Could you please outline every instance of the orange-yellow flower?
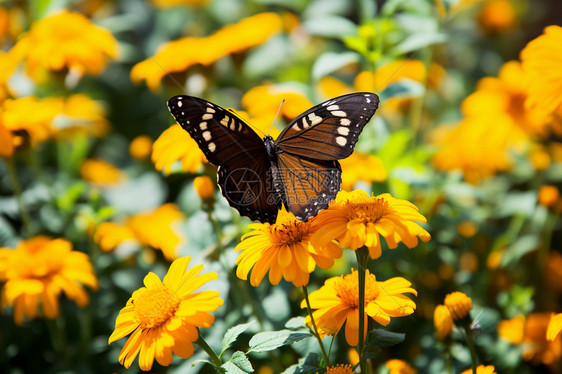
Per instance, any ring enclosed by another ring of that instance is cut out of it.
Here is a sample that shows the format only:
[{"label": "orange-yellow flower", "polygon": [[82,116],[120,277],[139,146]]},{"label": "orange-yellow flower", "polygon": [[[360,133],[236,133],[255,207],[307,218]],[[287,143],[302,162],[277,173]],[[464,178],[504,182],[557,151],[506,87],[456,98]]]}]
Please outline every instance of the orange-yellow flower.
[{"label": "orange-yellow flower", "polygon": [[395,359],[391,359],[391,360],[386,361],[385,365],[388,369],[389,370],[389,374],[416,374],[417,370],[415,369],[406,362],[402,360]]},{"label": "orange-yellow flower", "polygon": [[436,331],[437,339],[442,341],[451,335],[452,333],[454,322],[453,324],[453,319],[449,310],[446,305],[438,305],[434,311],[434,324]]},{"label": "orange-yellow flower", "polygon": [[483,5],[478,16],[478,22],[483,30],[489,33],[498,33],[512,30],[517,24],[517,17],[513,2],[508,0],[488,0]]},{"label": "orange-yellow flower", "polygon": [[354,250],[364,246],[368,247],[371,258],[376,259],[382,255],[381,236],[384,238],[389,248],[394,250],[401,241],[409,248],[414,248],[418,243],[418,237],[426,243],[430,238],[429,233],[413,221],[426,223],[426,219],[413,204],[405,200],[396,199],[389,194],[384,194],[377,196],[370,196],[362,190],[356,190],[351,192],[340,191],[335,200],[327,209],[319,213],[315,221],[322,229],[315,234],[313,241],[317,241],[322,245],[333,240],[338,240],[342,246]]},{"label": "orange-yellow flower", "polygon": [[448,309],[454,321],[459,321],[467,317],[472,309],[472,300],[466,294],[457,291],[446,295],[444,302],[445,305]]},{"label": "orange-yellow flower", "polygon": [[522,316],[515,317],[514,319],[502,321],[498,324],[498,333],[500,337],[514,344],[520,344],[523,349],[522,356],[525,360],[530,361],[536,364],[541,363],[547,365],[555,364],[559,360],[562,355],[562,339],[556,339],[552,341],[547,340],[547,333],[551,317],[551,313],[532,313],[526,317]]},{"label": "orange-yellow flower", "polygon": [[[476,367],[476,374],[496,374],[495,367],[491,365],[480,365]],[[472,369],[468,369],[464,371],[460,374],[473,374],[473,373]]]},{"label": "orange-yellow flower", "polygon": [[7,98],[9,93],[8,81],[9,79],[15,71],[18,63],[16,59],[14,58],[13,53],[5,52],[0,49],[0,101],[1,101]]},{"label": "orange-yellow flower", "polygon": [[104,70],[108,61],[117,57],[118,51],[117,41],[108,30],[94,24],[82,14],[62,10],[39,21],[32,25],[31,31],[23,36],[14,47],[14,53],[25,62],[28,74],[33,77],[41,73],[41,69],[60,71],[65,68],[79,75],[89,74],[98,75]]},{"label": "orange-yellow flower", "polygon": [[323,246],[317,246],[310,242],[312,235],[321,228],[316,225],[314,219],[304,222],[296,219],[292,213],[287,212],[283,209],[279,211],[276,222],[272,224],[266,223],[250,223],[249,228],[253,230],[242,237],[241,243],[236,246],[235,251],[242,251],[236,262],[238,266],[236,274],[240,278],[246,280],[251,270],[250,283],[254,286],[258,286],[268,271],[271,284],[275,285],[279,283],[282,278],[298,287],[308,284],[310,273],[315,269],[316,265],[324,269],[330,268],[333,264],[333,259],[342,256],[341,248],[334,243],[328,243]]},{"label": "orange-yellow flower", "polygon": [[45,317],[52,319],[58,316],[59,310],[58,299],[62,292],[68,298],[76,302],[79,307],[85,307],[89,301],[88,293],[84,290],[83,285],[96,291],[98,284],[89,257],[84,253],[72,250],[72,244],[64,239],[53,239],[43,236],[38,236],[27,240],[21,241],[16,249],[6,248],[0,248],[0,281],[5,282],[2,292],[1,306],[14,306],[14,319],[17,325],[21,325],[25,317],[32,319],[36,318],[40,304]]},{"label": "orange-yellow flower", "polygon": [[[175,124],[163,132],[153,144],[152,153],[152,161],[155,165],[155,168],[168,174],[179,169],[186,172],[195,173],[202,165],[207,160],[199,148],[197,144],[179,124]],[[173,164],[179,161],[178,168]]]},{"label": "orange-yellow flower", "polygon": [[125,175],[121,170],[110,164],[100,159],[86,159],[80,169],[81,178],[87,181],[102,186],[108,186],[116,184],[125,179]]},{"label": "orange-yellow flower", "polygon": [[[327,367],[325,373],[328,374],[352,374],[355,372],[354,371],[351,365],[345,364],[338,364],[336,365]],[[316,374],[320,374],[318,371]]]},{"label": "orange-yellow flower", "polygon": [[560,62],[562,58],[562,27],[553,25],[547,27],[542,35],[528,43],[522,51],[520,55],[524,72],[527,79],[523,82],[527,87],[529,94],[525,104],[529,107],[536,107],[547,114],[554,113],[557,109],[561,109],[562,101],[562,72],[560,68]]},{"label": "orange-yellow flower", "polygon": [[373,155],[355,152],[347,158],[340,161],[342,169],[342,181],[341,188],[344,190],[351,190],[358,181],[362,181],[370,184],[374,182],[381,182],[385,180],[387,176],[386,171],[382,162],[379,158]]},{"label": "orange-yellow flower", "polygon": [[31,143],[35,145],[48,139],[52,132],[52,122],[56,115],[60,113],[60,99],[54,98],[39,99],[31,96],[15,99],[7,99],[2,103],[2,107],[0,113],[0,123],[7,129],[13,133],[17,131],[25,131],[29,136]]},{"label": "orange-yellow flower", "polygon": [[550,321],[548,325],[547,332],[546,336],[547,340],[551,341],[555,340],[562,330],[562,313],[556,314],[552,313]]},{"label": "orange-yellow flower", "polygon": [[144,279],[144,286],[133,293],[127,304],[120,312],[117,318],[115,328],[108,341],[109,344],[131,334],[121,351],[118,360],[128,369],[138,354],[140,370],[150,370],[155,359],[159,364],[166,366],[171,365],[173,354],[186,359],[194,353],[193,343],[198,339],[199,335],[197,328],[210,327],[214,321],[214,317],[210,314],[223,304],[218,291],[196,291],[202,286],[211,280],[219,278],[216,273],[210,273],[199,275],[203,269],[203,265],[198,265],[187,271],[191,257],[182,257],[172,263],[162,282],[156,274],[150,272]]},{"label": "orange-yellow flower", "polygon": [[14,140],[11,132],[7,129],[0,123],[0,157],[9,157],[13,155],[15,146],[14,145]]},{"label": "orange-yellow flower", "polygon": [[152,152],[153,142],[152,138],[146,135],[139,135],[132,140],[129,146],[129,152],[131,156],[135,159],[140,160],[144,160],[149,158]]},{"label": "orange-yellow flower", "polygon": [[539,188],[538,194],[538,203],[546,207],[552,207],[559,201],[560,197],[560,193],[557,187],[552,185],[544,185]]},{"label": "orange-yellow flower", "polygon": [[194,179],[193,184],[194,188],[199,196],[204,200],[210,199],[214,196],[215,186],[215,182],[211,180],[208,176],[199,176]]},{"label": "orange-yellow flower", "polygon": [[[359,326],[359,306],[358,273],[355,269],[351,274],[328,279],[320,289],[311,293],[309,297],[311,309],[318,309],[312,313],[315,321],[321,335],[336,335],[345,323],[345,332],[347,343],[354,347],[358,344]],[[389,325],[391,317],[407,316],[413,313],[416,307],[416,303],[402,293],[410,293],[417,295],[410,282],[403,278],[397,277],[381,282],[377,281],[374,275],[367,270],[366,274],[365,295],[365,321],[369,315],[376,322],[384,326]],[[306,300],[302,300],[301,308],[306,308]],[[305,321],[310,327],[311,321],[308,315]],[[367,322],[364,329],[367,334]]]},{"label": "orange-yellow flower", "polygon": [[131,240],[137,240],[135,233],[131,228],[125,225],[112,222],[104,222],[99,224],[94,235],[94,240],[100,247],[103,251],[108,252],[112,250],[122,243]]},{"label": "orange-yellow flower", "polygon": [[158,90],[163,77],[169,73],[181,72],[196,64],[208,65],[225,56],[242,51],[261,44],[273,35],[279,33],[282,29],[281,17],[275,13],[261,13],[243,19],[235,24],[225,26],[210,36],[200,38],[186,37],[170,42],[162,46],[154,56],[135,65],[131,71],[131,80],[136,83],[144,80],[151,90]]},{"label": "orange-yellow flower", "polygon": [[110,127],[106,117],[106,112],[103,105],[84,94],[74,94],[65,99],[59,98],[60,102],[60,108],[57,115],[52,122],[52,128],[55,137],[62,138],[67,138],[77,133],[82,133],[97,137],[103,137],[110,131]]}]

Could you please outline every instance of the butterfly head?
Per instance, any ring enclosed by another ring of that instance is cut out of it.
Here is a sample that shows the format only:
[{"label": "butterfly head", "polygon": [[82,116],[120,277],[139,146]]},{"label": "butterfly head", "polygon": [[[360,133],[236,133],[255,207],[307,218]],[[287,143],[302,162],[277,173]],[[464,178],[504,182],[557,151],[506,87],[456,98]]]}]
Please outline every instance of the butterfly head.
[{"label": "butterfly head", "polygon": [[271,160],[275,160],[277,157],[277,148],[274,139],[270,136],[268,135],[263,138],[263,140],[268,157]]}]

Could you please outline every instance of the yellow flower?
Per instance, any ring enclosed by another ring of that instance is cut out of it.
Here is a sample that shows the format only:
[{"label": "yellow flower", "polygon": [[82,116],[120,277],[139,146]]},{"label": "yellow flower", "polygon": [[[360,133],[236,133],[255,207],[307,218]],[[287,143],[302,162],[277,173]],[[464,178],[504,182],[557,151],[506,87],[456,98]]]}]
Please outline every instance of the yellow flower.
[{"label": "yellow flower", "polygon": [[436,331],[437,335],[437,339],[442,341],[448,337],[452,334],[453,326],[453,319],[449,310],[445,305],[438,305],[434,311],[434,324]]},{"label": "yellow flower", "polygon": [[347,85],[343,82],[333,77],[329,76],[325,76],[319,79],[317,88],[321,96],[324,100],[328,100],[332,98],[353,92],[352,88]]},{"label": "yellow flower", "polygon": [[562,339],[556,339],[552,341],[547,340],[547,333],[551,317],[551,313],[532,313],[526,317],[520,315],[511,320],[501,321],[498,325],[498,333],[500,337],[514,344],[521,344],[523,349],[522,356],[525,360],[530,361],[535,364],[555,365],[562,355]]},{"label": "yellow flower", "polygon": [[335,263],[333,259],[341,256],[342,252],[340,247],[330,242],[323,246],[315,246],[309,241],[312,236],[320,227],[316,225],[314,219],[304,222],[296,219],[292,213],[287,212],[283,209],[279,211],[276,222],[272,224],[266,223],[250,223],[249,228],[253,230],[242,237],[242,241],[236,246],[235,251],[242,251],[236,262],[238,266],[236,274],[241,279],[246,280],[251,270],[250,283],[254,286],[258,286],[268,271],[270,284],[277,285],[282,278],[298,287],[308,284],[310,273],[315,269],[316,265],[324,269],[330,268]]},{"label": "yellow flower", "polygon": [[[476,367],[476,374],[496,374],[495,367],[491,365],[486,366],[484,365],[480,365]],[[472,369],[468,369],[464,371],[460,374],[473,374],[473,373]]]},{"label": "yellow flower", "polygon": [[[359,325],[359,309],[358,272],[354,270],[351,274],[328,279],[320,289],[311,293],[309,297],[311,308],[317,310],[313,312],[313,317],[321,335],[336,335],[345,322],[345,332],[347,343],[351,346],[358,345]],[[386,327],[390,322],[390,317],[406,316],[412,314],[416,308],[416,304],[402,293],[410,293],[417,295],[410,282],[403,278],[397,277],[379,283],[373,275],[367,269],[365,289],[365,321],[368,315],[378,323]],[[301,302],[301,308],[306,308],[306,299]],[[307,325],[312,324],[308,315],[305,321]],[[365,323],[365,335],[367,331],[367,323]]]},{"label": "yellow flower", "polygon": [[109,124],[105,116],[106,114],[103,106],[85,94],[76,94],[64,99],[60,99],[60,109],[57,115],[52,122],[53,130],[55,137],[63,138],[67,138],[77,133],[83,133],[98,137],[104,137],[110,130]]},{"label": "yellow flower", "polygon": [[129,146],[129,152],[131,156],[135,159],[140,160],[144,160],[149,158],[151,154],[152,150],[153,142],[152,138],[146,135],[139,135],[132,140]]},{"label": "yellow flower", "polygon": [[17,325],[22,325],[25,316],[31,319],[36,318],[40,304],[46,318],[53,319],[59,314],[58,298],[63,292],[67,298],[76,302],[79,307],[85,307],[90,300],[82,285],[86,286],[97,291],[98,283],[88,256],[84,253],[72,250],[72,244],[64,239],[52,239],[41,235],[27,240],[21,241],[16,249],[0,248],[0,281],[5,282],[2,292],[1,306],[14,306],[14,319]]},{"label": "yellow flower", "polygon": [[209,0],[151,0],[152,4],[156,7],[158,8],[165,9],[177,6],[182,6],[186,5],[195,6],[201,6],[205,5],[208,1]]},{"label": "yellow flower", "polygon": [[555,340],[562,330],[562,313],[556,314],[552,313],[550,321],[548,325],[547,332],[546,336],[547,340],[551,341]]},{"label": "yellow flower", "polygon": [[466,294],[457,291],[446,295],[444,302],[445,306],[448,308],[451,315],[454,321],[459,321],[467,317],[472,309],[472,301]]},{"label": "yellow flower", "polygon": [[385,180],[387,176],[386,171],[382,162],[378,157],[368,154],[363,154],[355,151],[352,155],[347,158],[340,161],[342,169],[342,181],[341,188],[344,190],[351,190],[358,181],[362,181],[371,184],[374,182],[381,182]]},{"label": "yellow flower", "polygon": [[100,159],[86,159],[80,169],[81,178],[87,181],[102,186],[110,186],[118,183],[125,179],[125,174],[121,170],[110,164]]},{"label": "yellow flower", "polygon": [[488,0],[483,5],[478,16],[478,21],[480,26],[485,32],[492,33],[499,33],[511,30],[517,25],[517,17],[513,2],[508,0]]},{"label": "yellow flower", "polygon": [[128,369],[138,354],[140,370],[146,371],[150,370],[155,358],[160,365],[167,366],[171,364],[173,354],[186,359],[194,353],[193,343],[198,339],[199,335],[197,328],[210,327],[214,321],[214,317],[208,312],[213,312],[223,304],[218,291],[196,291],[208,281],[219,278],[216,273],[199,274],[203,269],[203,265],[198,265],[186,271],[192,257],[182,257],[172,263],[162,282],[156,274],[150,272],[144,279],[144,286],[134,292],[124,308],[120,312],[117,318],[115,328],[108,341],[109,344],[131,334],[121,351],[118,360]]},{"label": "yellow flower", "polygon": [[385,365],[389,370],[389,374],[416,374],[418,370],[416,370],[406,362],[402,360],[395,359],[391,359],[391,360],[386,361]]},{"label": "yellow flower", "polygon": [[117,41],[108,30],[94,24],[81,14],[63,10],[37,22],[32,26],[31,31],[23,36],[14,47],[14,53],[25,62],[28,74],[33,77],[38,77],[42,69],[59,71],[65,68],[80,75],[88,74],[99,75],[104,69],[108,60],[117,58],[118,50]]},{"label": "yellow flower", "polygon": [[181,169],[186,172],[195,173],[201,166],[203,162],[207,162],[206,158],[199,148],[197,144],[179,124],[175,124],[163,132],[153,144],[152,153],[152,161],[155,165],[155,168],[168,174],[174,171],[174,164],[179,161]]},{"label": "yellow flower", "polygon": [[478,226],[476,226],[473,222],[469,221],[463,221],[457,225],[457,232],[462,236],[466,238],[469,238],[474,236],[478,231]]},{"label": "yellow flower", "polygon": [[13,53],[5,52],[0,49],[0,101],[1,101],[7,98],[9,94],[8,80],[16,70],[18,62],[14,57]]},{"label": "yellow flower", "polygon": [[389,194],[384,194],[377,196],[370,196],[362,190],[357,190],[350,192],[340,191],[328,209],[320,212],[314,221],[323,229],[318,231],[313,240],[323,245],[333,240],[338,240],[342,246],[354,250],[367,245],[371,258],[376,259],[382,255],[380,234],[385,239],[389,248],[394,250],[401,241],[409,248],[414,248],[418,243],[418,237],[426,243],[430,238],[429,233],[413,221],[426,222],[425,218],[412,203],[405,200],[396,199]]},{"label": "yellow flower", "polygon": [[[337,364],[339,365],[330,366],[326,368],[326,374],[352,374],[355,372],[354,371],[351,365],[345,364]],[[316,374],[320,374],[318,371]]]},{"label": "yellow flower", "polygon": [[193,184],[194,188],[202,200],[207,200],[211,199],[214,195],[215,186],[215,182],[211,180],[208,176],[199,176],[194,179]]},{"label": "yellow flower", "polygon": [[548,185],[544,185],[539,188],[538,194],[538,203],[543,206],[548,207],[553,207],[559,200],[560,196],[560,192],[556,186]]},{"label": "yellow flower", "polygon": [[562,102],[562,72],[560,68],[560,62],[562,58],[562,26],[547,26],[542,35],[528,43],[521,53],[522,66],[527,78],[524,83],[526,84],[529,94],[525,104],[530,107],[536,107],[548,114],[552,113],[561,108]]},{"label": "yellow flower", "polygon": [[35,145],[48,139],[52,132],[52,122],[56,115],[60,113],[61,101],[55,98],[39,99],[31,96],[15,99],[6,99],[2,104],[0,115],[0,123],[7,129],[13,133],[17,131],[25,131],[29,136],[31,143]]},{"label": "yellow flower", "polygon": [[94,235],[94,240],[105,251],[110,251],[123,242],[130,240],[136,240],[142,244],[153,248],[162,250],[164,257],[169,260],[177,259],[179,247],[185,240],[183,236],[174,226],[178,225],[185,217],[176,205],[172,203],[167,203],[151,211],[138,213],[128,218],[124,224],[107,222],[99,225]]},{"label": "yellow flower", "polygon": [[9,157],[13,155],[15,146],[14,145],[14,140],[11,132],[7,129],[0,123],[0,157]]},{"label": "yellow flower", "polygon": [[136,83],[144,80],[151,90],[158,90],[163,77],[169,73],[181,72],[196,64],[208,65],[225,56],[242,51],[261,44],[273,35],[279,33],[282,29],[281,17],[275,13],[261,13],[244,19],[235,24],[225,26],[210,36],[200,38],[186,37],[167,43],[160,48],[156,55],[137,64],[131,69],[131,80]]}]

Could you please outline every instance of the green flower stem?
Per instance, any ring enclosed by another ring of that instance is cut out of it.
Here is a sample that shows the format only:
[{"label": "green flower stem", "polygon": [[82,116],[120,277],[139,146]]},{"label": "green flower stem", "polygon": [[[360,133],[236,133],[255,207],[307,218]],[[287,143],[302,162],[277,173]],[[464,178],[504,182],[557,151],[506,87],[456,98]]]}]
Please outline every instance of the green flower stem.
[{"label": "green flower stem", "polygon": [[55,351],[62,359],[66,363],[67,368],[72,369],[71,361],[68,350],[68,346],[66,338],[66,330],[64,325],[64,321],[60,315],[54,319],[47,319],[46,322],[49,333],[53,347]]},{"label": "green flower stem", "polygon": [[477,362],[477,357],[474,342],[473,336],[473,332],[470,327],[471,326],[464,324],[464,328],[466,335],[467,344],[471,353],[472,369],[473,374],[476,374]]},{"label": "green flower stem", "polygon": [[542,241],[537,258],[538,271],[544,271],[547,263],[548,258],[548,254],[550,250],[553,232],[555,228],[556,223],[559,215],[549,210],[546,221],[544,225],[543,237]]},{"label": "green flower stem", "polygon": [[199,337],[195,343],[205,351],[209,356],[215,365],[216,369],[217,368],[221,367],[223,363],[222,363],[221,359],[218,356],[206,342],[203,338],[199,332]]},{"label": "green flower stem", "polygon": [[356,250],[356,254],[358,270],[359,307],[359,328],[358,347],[357,347],[360,359],[361,373],[368,373],[368,366],[365,360],[362,359],[364,348],[364,343],[365,335],[364,337],[365,319],[365,295],[366,273],[367,266],[369,257],[369,253],[367,247],[363,247]]},{"label": "green flower stem", "polygon": [[320,348],[324,357],[327,366],[331,366],[329,356],[325,350],[322,340],[318,332],[318,330],[315,322],[310,304],[308,292],[307,287],[305,284],[302,288],[304,293],[307,309],[308,314],[311,320],[312,328],[314,336],[315,336],[319,343]]},{"label": "green flower stem", "polygon": [[33,231],[30,217],[28,212],[23,201],[22,195],[22,191],[17,174],[14,158],[12,157],[7,157],[7,162],[9,174],[13,184],[14,192],[21,215],[23,224],[24,227],[28,236],[32,236]]}]

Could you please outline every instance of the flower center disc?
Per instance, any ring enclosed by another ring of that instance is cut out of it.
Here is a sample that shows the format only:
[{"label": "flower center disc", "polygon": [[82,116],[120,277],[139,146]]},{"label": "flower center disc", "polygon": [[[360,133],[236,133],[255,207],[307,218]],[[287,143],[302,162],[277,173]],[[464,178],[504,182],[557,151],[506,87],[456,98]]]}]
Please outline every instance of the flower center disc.
[{"label": "flower center disc", "polygon": [[387,214],[387,210],[388,204],[386,200],[380,198],[369,201],[361,203],[349,202],[349,201],[345,203],[346,213],[348,221],[356,220],[362,223],[372,223],[376,222],[385,215]]},{"label": "flower center disc", "polygon": [[135,311],[135,316],[137,320],[142,328],[151,328],[158,327],[165,323],[169,318],[173,316],[179,305],[180,300],[172,295],[165,286],[159,286],[161,287],[147,289],[140,295],[134,299]]}]

